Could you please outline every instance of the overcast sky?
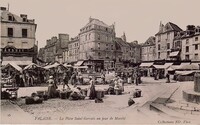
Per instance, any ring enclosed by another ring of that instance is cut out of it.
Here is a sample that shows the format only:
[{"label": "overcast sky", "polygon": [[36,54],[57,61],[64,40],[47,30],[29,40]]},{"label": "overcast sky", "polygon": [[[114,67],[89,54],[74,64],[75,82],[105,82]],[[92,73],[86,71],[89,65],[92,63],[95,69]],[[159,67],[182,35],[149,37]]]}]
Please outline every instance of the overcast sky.
[{"label": "overcast sky", "polygon": [[18,15],[21,14],[27,14],[29,19],[34,19],[37,25],[36,38],[39,43],[39,47],[44,47],[46,43],[46,40],[51,38],[52,36],[56,36],[60,33],[66,33],[73,37],[77,35],[82,27],[88,23],[89,17],[95,18],[99,19],[109,25],[113,24],[115,21],[116,27],[116,32],[117,36],[121,36],[124,32],[126,33],[127,41],[131,42],[132,41],[137,40],[141,43],[146,41],[148,37],[153,36],[158,32],[160,20],[164,24],[170,21],[176,24],[185,31],[186,26],[190,24],[196,25],[200,25],[200,12],[199,8],[200,2],[199,0],[1,0],[0,6],[6,6],[10,5],[10,12]]}]

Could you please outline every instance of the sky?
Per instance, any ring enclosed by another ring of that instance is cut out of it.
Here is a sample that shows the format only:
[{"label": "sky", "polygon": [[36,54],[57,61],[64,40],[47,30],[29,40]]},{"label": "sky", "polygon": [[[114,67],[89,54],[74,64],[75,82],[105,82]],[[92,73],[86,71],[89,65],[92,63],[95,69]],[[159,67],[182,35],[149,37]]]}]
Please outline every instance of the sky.
[{"label": "sky", "polygon": [[38,44],[39,48],[46,46],[46,40],[51,38],[53,36],[58,36],[59,33],[66,33],[70,35],[70,38],[77,36],[81,28],[85,26],[89,22],[89,17],[96,18],[100,20],[109,25],[113,24],[115,21],[115,31],[117,37],[121,37],[124,31],[128,42],[136,40],[140,43],[144,42],[151,36],[155,36],[159,29],[160,20],[164,24],[171,22],[176,24],[185,31],[187,25],[200,25],[200,12],[199,8],[200,2],[199,0],[138,0],[1,0],[0,5],[1,6],[7,7],[9,2],[9,9],[11,13],[18,15],[23,14],[27,14],[29,19],[35,19],[35,23],[37,24],[36,37]]}]

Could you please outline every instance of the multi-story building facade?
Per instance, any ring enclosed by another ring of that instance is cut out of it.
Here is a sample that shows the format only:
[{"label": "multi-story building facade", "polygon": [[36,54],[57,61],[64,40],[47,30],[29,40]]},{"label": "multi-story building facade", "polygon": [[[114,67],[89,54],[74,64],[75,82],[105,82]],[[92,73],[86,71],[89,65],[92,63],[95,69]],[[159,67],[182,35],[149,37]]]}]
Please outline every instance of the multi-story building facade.
[{"label": "multi-story building facade", "polygon": [[28,19],[27,15],[23,14],[20,14],[20,16],[18,16],[8,11],[5,7],[1,7],[1,55],[2,65],[5,65],[10,62],[14,62],[18,65],[23,66],[25,66],[33,62],[36,62],[37,52],[36,40],[35,36],[37,25],[34,20],[35,19]]},{"label": "multi-story building facade", "polygon": [[114,68],[114,63],[115,55],[114,57],[115,47],[114,39],[115,37],[115,30],[114,25],[110,25],[110,26],[101,21],[97,19],[90,18],[88,24],[84,26],[84,27],[80,29],[79,38],[80,43],[79,44],[79,60],[84,60],[84,65],[86,65],[90,66],[96,71],[98,71],[104,68],[108,69],[110,68]]},{"label": "multi-story building facade", "polygon": [[78,36],[74,38],[71,38],[71,40],[68,45],[68,50],[66,51],[67,53],[66,52],[67,55],[66,56],[67,58],[65,62],[69,63],[73,63],[78,61],[79,59],[79,46],[80,48],[79,43],[79,36]]},{"label": "multi-story building facade", "polygon": [[186,30],[178,33],[177,37],[174,40],[174,49],[178,49],[180,50],[180,54],[181,60],[187,60],[196,61],[200,61],[200,27],[198,26],[195,27],[194,25],[188,25]]},{"label": "multi-story building facade", "polygon": [[155,37],[152,36],[150,37],[146,40],[146,42],[141,45],[141,60],[142,62],[147,61],[154,61],[156,56],[155,47]]},{"label": "multi-story building facade", "polygon": [[64,49],[65,51],[68,46],[69,40],[69,35],[67,34],[60,34],[59,33],[58,38],[55,36],[50,39],[46,41],[46,46],[44,48],[44,61],[48,63],[50,62],[54,62],[56,61],[60,63],[61,63],[65,62],[63,60],[63,55]]},{"label": "multi-story building facade", "polygon": [[129,50],[130,57],[129,61],[131,62],[129,63],[136,64],[137,64],[141,62],[141,45],[138,44],[138,41],[134,41],[129,43],[130,47],[130,52]]},{"label": "multi-story building facade", "polygon": [[166,59],[170,59],[170,56],[171,50],[173,46],[173,41],[176,36],[177,36],[177,32],[179,32],[183,30],[175,24],[170,22],[169,22],[165,25],[164,26],[161,22],[160,25],[159,32],[155,35],[156,39],[155,45],[156,47],[156,58],[154,59],[159,60]]}]

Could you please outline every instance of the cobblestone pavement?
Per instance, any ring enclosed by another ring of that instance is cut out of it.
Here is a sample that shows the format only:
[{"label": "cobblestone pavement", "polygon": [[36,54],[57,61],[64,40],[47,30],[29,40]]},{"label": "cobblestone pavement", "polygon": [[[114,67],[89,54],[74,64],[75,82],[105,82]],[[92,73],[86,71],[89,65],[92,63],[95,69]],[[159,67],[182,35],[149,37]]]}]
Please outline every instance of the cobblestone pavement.
[{"label": "cobblestone pavement", "polygon": [[[180,83],[164,83],[165,80],[158,81],[154,81],[153,78],[142,78],[144,83],[138,86],[132,85],[125,85],[125,91],[123,95],[107,95],[103,98],[104,102],[102,103],[95,103],[94,100],[85,100],[73,101],[57,99],[50,99],[42,104],[30,105],[25,105],[22,99],[18,103],[19,107],[25,112],[25,114],[31,115],[34,120],[28,122],[43,123],[57,123],[59,120],[59,123],[96,123],[98,119],[100,123],[110,123],[108,122],[117,123],[158,123],[158,121],[164,119],[177,120],[161,113],[149,110],[149,103],[154,100],[160,96],[170,95],[173,91],[181,85]],[[27,88],[20,88],[19,92],[19,96],[31,95],[31,93],[40,90],[47,90],[47,87],[29,87]],[[135,104],[129,107],[128,106],[128,99],[130,98],[131,94],[134,89],[142,89],[142,97],[138,98],[134,98]],[[108,85],[96,85],[96,89],[101,89],[108,88]],[[88,86],[81,86],[82,89]],[[4,110],[4,106],[1,106],[2,108]],[[60,85],[59,88],[63,88]]]}]

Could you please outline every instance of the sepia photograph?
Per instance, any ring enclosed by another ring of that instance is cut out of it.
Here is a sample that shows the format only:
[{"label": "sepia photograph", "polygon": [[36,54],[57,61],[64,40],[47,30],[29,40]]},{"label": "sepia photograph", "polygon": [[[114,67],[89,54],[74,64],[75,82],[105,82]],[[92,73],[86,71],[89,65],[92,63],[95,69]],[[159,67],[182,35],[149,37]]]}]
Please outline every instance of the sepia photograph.
[{"label": "sepia photograph", "polygon": [[0,5],[1,19],[0,23],[1,47],[0,63],[1,111],[0,124],[104,124],[106,125],[121,124],[139,125],[138,124],[193,125],[200,124],[200,15],[199,11],[200,0],[194,0],[190,1],[184,0],[1,0]]}]

